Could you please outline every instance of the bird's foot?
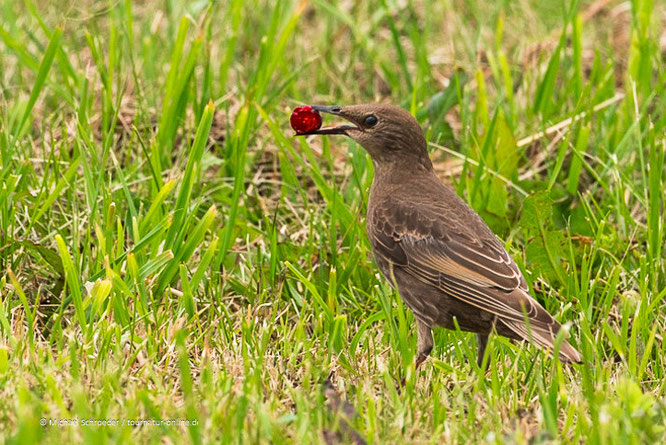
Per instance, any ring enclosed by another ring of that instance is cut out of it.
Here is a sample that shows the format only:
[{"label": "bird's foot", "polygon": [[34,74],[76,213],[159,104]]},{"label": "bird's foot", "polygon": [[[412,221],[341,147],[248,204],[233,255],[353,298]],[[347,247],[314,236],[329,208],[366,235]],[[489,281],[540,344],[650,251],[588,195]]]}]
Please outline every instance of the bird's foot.
[{"label": "bird's foot", "polygon": [[421,353],[420,352],[415,361],[415,371],[417,371],[421,364],[428,358],[428,354]]},{"label": "bird's foot", "polygon": [[[417,372],[421,364],[428,358],[428,354],[419,353],[415,361],[414,371]],[[400,390],[405,387],[406,383],[406,376],[400,380],[399,385],[396,385],[396,389],[400,395]]]}]

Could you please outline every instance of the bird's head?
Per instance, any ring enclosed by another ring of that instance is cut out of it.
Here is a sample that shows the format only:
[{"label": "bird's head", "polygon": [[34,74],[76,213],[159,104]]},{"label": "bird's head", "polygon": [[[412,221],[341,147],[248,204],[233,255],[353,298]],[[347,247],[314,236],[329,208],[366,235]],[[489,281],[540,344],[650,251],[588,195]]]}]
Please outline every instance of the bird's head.
[{"label": "bird's head", "polygon": [[383,104],[362,104],[345,106],[311,106],[315,110],[331,114],[345,119],[349,123],[330,127],[324,127],[304,134],[341,134],[350,137],[363,147],[370,155],[376,166],[398,163],[402,165],[406,163],[431,169],[432,165],[427,152],[427,146],[423,131],[418,122],[410,113],[403,109],[395,106]]}]

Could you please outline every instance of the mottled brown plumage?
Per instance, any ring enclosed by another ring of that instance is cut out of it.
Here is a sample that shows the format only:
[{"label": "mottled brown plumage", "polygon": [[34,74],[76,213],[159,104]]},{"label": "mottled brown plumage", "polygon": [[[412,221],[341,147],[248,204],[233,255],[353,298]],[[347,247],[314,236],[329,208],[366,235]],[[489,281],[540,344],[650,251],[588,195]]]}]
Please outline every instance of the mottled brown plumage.
[{"label": "mottled brown plumage", "polygon": [[[492,332],[517,340],[529,340],[545,349],[552,350],[554,338],[562,326],[530,295],[525,280],[516,264],[483,220],[448,186],[441,183],[434,173],[426,148],[427,144],[420,125],[406,110],[389,105],[369,104],[338,107],[313,106],[317,110],[340,116],[353,124],[322,128],[309,134],[344,134],[355,140],[369,152],[375,167],[375,174],[368,203],[367,230],[377,264],[391,285],[397,287],[403,300],[414,313],[418,326],[418,346],[417,367],[429,354],[433,345],[431,328],[436,325],[455,330],[454,318],[461,330],[478,333],[479,343],[477,361],[481,367],[488,335]],[[562,361],[580,363],[581,355],[565,340],[558,354]]]}]

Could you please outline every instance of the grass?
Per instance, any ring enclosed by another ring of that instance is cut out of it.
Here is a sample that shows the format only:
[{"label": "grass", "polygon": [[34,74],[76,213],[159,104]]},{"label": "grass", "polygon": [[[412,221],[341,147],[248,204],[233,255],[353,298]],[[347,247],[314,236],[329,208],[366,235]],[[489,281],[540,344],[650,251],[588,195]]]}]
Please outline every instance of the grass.
[{"label": "grass", "polygon": [[[354,433],[369,443],[646,443],[666,440],[666,264],[664,248],[664,204],[666,136],[666,10],[660,1],[392,1],[364,2],[314,1],[136,2],[44,2],[0,0],[0,442],[318,443],[354,440]],[[485,374],[475,365],[475,337],[460,332],[436,330],[434,354],[417,374],[412,367],[416,338],[412,316],[375,268],[363,224],[373,166],[363,149],[343,138],[294,138],[287,122],[291,108],[302,103],[348,104],[378,100],[403,106],[417,116],[426,131],[437,172],[487,220],[522,268],[535,296],[562,322],[570,322],[573,341],[585,356],[585,366],[564,367],[535,348],[494,337],[489,345],[490,370]],[[198,424],[128,425],[143,419],[187,420]],[[84,419],[125,419],[122,426],[84,425]],[[40,425],[40,420],[78,420],[79,425]],[[395,384],[405,375],[406,387],[398,392]]]}]

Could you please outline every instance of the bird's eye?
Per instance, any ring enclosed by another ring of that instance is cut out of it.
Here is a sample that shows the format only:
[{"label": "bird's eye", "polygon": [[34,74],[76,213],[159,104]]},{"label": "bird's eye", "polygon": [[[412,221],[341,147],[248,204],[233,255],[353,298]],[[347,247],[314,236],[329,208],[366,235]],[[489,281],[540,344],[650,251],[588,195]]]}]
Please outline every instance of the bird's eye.
[{"label": "bird's eye", "polygon": [[368,115],[364,120],[364,125],[368,127],[372,127],[373,126],[378,122],[378,118],[374,115]]}]

